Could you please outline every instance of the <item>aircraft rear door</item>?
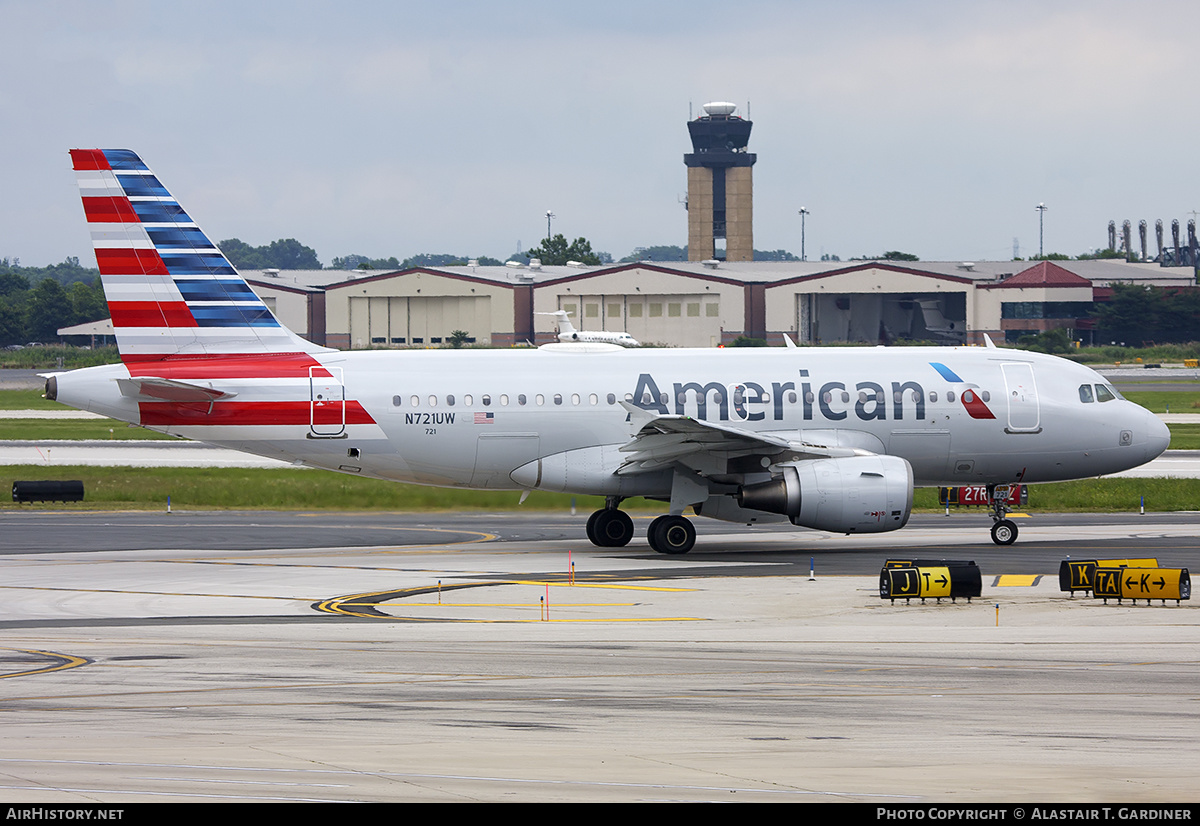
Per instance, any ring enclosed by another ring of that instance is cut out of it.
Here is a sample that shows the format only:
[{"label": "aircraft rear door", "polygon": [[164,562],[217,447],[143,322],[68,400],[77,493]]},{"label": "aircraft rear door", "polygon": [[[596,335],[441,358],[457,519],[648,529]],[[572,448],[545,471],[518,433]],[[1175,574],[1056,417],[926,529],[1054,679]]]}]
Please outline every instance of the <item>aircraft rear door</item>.
[{"label": "aircraft rear door", "polygon": [[342,367],[309,367],[310,389],[310,436],[316,438],[336,438],[345,435],[345,393],[342,378]]},{"label": "aircraft rear door", "polygon": [[1006,363],[1001,365],[1005,382],[1008,411],[1008,425],[1005,432],[1014,433],[1033,433],[1040,432],[1040,410],[1032,365],[1028,363]]}]

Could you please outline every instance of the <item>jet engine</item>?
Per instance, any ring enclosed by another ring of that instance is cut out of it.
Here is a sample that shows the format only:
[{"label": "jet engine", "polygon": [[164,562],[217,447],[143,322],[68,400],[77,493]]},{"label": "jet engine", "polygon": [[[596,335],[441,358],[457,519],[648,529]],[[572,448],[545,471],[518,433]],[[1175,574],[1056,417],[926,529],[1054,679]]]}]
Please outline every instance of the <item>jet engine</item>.
[{"label": "jet engine", "polygon": [[913,499],[913,475],[911,466],[904,458],[882,455],[850,457],[794,461],[780,465],[781,475],[772,481],[740,487],[737,496],[738,505],[742,508],[786,515],[794,525],[839,533],[871,533],[901,529],[909,520]]}]

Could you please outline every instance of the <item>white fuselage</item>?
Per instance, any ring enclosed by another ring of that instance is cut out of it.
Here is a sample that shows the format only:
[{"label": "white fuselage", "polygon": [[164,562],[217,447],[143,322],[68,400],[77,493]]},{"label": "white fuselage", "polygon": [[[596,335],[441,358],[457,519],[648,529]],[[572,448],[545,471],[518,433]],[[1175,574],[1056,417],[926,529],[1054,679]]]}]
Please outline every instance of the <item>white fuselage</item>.
[{"label": "white fuselage", "polygon": [[[183,415],[163,416],[163,402],[139,402],[121,395],[116,379],[129,377],[123,364],[57,374],[58,401],[176,435],[308,465],[398,481],[455,487],[564,490],[581,494],[670,496],[671,472],[616,475],[637,426],[622,400],[660,415],[680,415],[808,443],[899,456],[910,462],[917,485],[1044,482],[1096,476],[1138,466],[1162,453],[1170,439],[1166,427],[1145,409],[1119,398],[1086,402],[1079,388],[1107,384],[1095,371],[1055,357],[993,348],[831,348],[664,350],[555,347],[532,350],[326,352],[314,356],[334,378],[208,377],[198,381],[236,394],[230,404],[290,402],[307,410],[307,420],[282,423],[250,417],[229,419],[202,402],[169,406]],[[737,475],[736,457],[713,456],[705,476]]]}]

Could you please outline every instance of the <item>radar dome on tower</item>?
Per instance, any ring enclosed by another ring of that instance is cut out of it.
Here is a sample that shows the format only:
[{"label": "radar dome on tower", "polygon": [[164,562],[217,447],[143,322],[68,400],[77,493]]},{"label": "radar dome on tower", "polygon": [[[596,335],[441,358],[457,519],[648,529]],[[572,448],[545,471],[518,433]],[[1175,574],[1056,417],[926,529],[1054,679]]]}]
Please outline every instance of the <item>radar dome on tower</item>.
[{"label": "radar dome on tower", "polygon": [[732,115],[736,112],[737,108],[736,104],[728,102],[717,101],[704,104],[702,108],[706,116],[711,117],[717,116],[720,117],[727,117]]}]

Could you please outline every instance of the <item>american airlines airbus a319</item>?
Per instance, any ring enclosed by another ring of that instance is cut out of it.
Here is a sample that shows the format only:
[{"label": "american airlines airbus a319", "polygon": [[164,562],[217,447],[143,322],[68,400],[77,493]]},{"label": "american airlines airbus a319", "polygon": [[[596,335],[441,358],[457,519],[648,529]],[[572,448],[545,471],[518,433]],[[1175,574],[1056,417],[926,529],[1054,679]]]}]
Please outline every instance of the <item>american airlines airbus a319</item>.
[{"label": "american airlines airbus a319", "polygon": [[991,347],[698,349],[628,350],[612,344],[551,344],[535,350],[337,351],[314,345],[285,329],[135,153],[127,150],[72,150],[72,157],[123,363],[48,375],[47,398],[161,432],[314,467],[396,481],[461,488],[559,491],[604,496],[606,505],[587,520],[586,536],[599,547],[623,547],[633,538],[632,520],[619,506],[636,495],[669,503],[669,512],[650,523],[647,542],[660,553],[686,553],[695,543],[696,531],[684,512],[742,523],[788,521],[797,526],[847,534],[892,531],[909,521],[914,486],[985,484],[992,496],[992,540],[1005,545],[1017,538],[1003,496],[1008,485],[1094,477],[1142,465],[1167,448],[1169,431],[1155,415],[1123,398],[1096,372],[1063,359]]}]

